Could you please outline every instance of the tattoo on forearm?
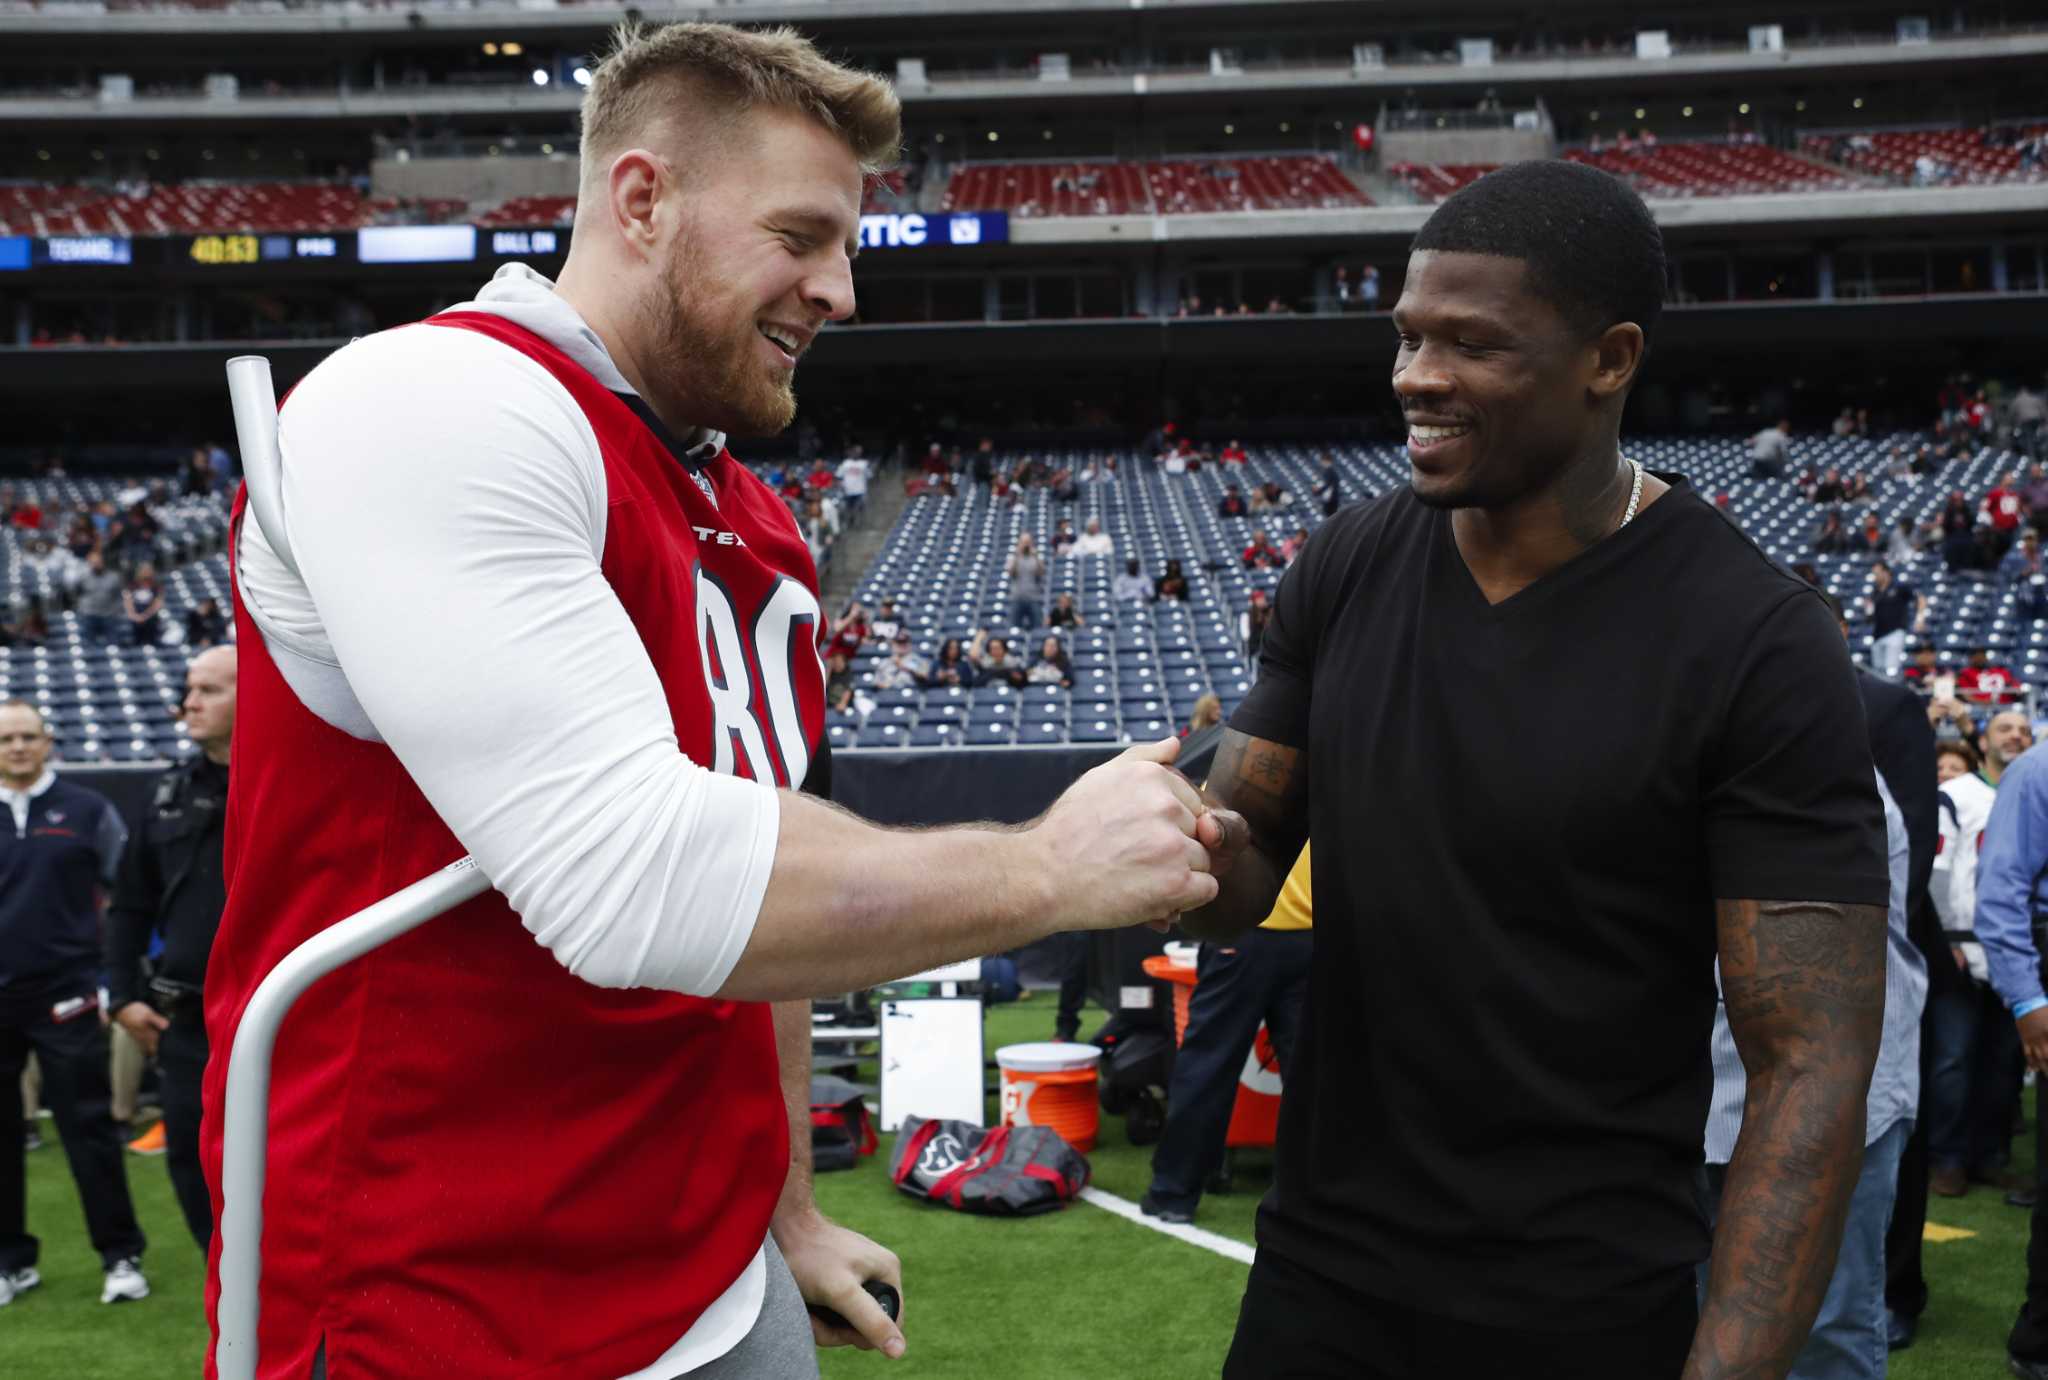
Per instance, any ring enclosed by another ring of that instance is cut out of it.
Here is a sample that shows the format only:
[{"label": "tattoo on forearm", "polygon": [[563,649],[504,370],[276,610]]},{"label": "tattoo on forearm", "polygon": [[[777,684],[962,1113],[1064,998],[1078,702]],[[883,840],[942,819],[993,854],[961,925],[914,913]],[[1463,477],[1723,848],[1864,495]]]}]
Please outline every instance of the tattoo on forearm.
[{"label": "tattoo on forearm", "polygon": [[1297,833],[1302,830],[1306,791],[1306,775],[1303,752],[1226,729],[1208,782],[1213,796],[1245,816],[1256,837],[1266,839]]},{"label": "tattoo on forearm", "polygon": [[1749,1077],[1743,1127],[1729,1171],[1715,1237],[1710,1283],[1685,1380],[1785,1377],[1804,1344],[1832,1274],[1851,1195],[1861,1169],[1866,1095],[1882,1029],[1887,922],[1882,908],[1828,903],[1725,901],[1717,904],[1723,988],[1729,1019]]}]

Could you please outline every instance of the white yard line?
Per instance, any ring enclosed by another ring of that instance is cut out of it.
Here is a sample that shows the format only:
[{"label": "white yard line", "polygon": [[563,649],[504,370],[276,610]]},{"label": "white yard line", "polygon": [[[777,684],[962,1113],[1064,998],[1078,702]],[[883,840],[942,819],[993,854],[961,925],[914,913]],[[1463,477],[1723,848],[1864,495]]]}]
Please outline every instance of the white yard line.
[{"label": "white yard line", "polygon": [[1166,1223],[1143,1213],[1138,1205],[1097,1188],[1083,1188],[1079,1196],[1083,1200],[1137,1224],[1249,1266],[1253,1263],[1255,1252],[1254,1247],[1191,1225]]}]

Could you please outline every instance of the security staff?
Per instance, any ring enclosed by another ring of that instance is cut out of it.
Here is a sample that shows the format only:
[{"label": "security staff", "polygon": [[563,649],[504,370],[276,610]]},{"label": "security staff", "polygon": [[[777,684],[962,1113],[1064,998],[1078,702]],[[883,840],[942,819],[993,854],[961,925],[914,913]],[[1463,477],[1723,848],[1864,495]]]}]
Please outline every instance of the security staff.
[{"label": "security staff", "polygon": [[[183,713],[186,729],[203,754],[191,763],[172,768],[162,778],[127,850],[109,914],[109,989],[115,1018],[158,1063],[164,1118],[166,1164],[189,1227],[203,1251],[209,1246],[213,1227],[211,1204],[199,1157],[202,1081],[209,1050],[201,998],[207,961],[224,906],[223,831],[227,796],[229,751],[235,714],[237,661],[233,644],[212,647],[191,661]],[[154,974],[144,983],[142,961],[153,932],[161,933],[164,948]]]},{"label": "security staff", "polygon": [[111,1115],[108,1047],[99,992],[102,957],[96,889],[116,873],[127,830],[107,799],[48,770],[51,736],[37,708],[20,700],[0,701],[0,942],[0,1136],[0,1306],[39,1283],[39,1241],[26,1232],[24,1139],[15,1091],[29,1054],[35,1054],[43,1076],[42,1094],[55,1116],[72,1176],[80,1191],[91,1241],[104,1267],[102,1303],[147,1297],[148,1287],[138,1265],[146,1243],[136,1220],[125,1177],[121,1142]]}]

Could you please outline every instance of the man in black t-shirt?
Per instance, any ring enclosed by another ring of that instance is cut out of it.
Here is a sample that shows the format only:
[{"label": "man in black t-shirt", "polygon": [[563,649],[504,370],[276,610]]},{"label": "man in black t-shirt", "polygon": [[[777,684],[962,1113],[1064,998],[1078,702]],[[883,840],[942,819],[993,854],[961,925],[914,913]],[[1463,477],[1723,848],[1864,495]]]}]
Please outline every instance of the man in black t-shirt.
[{"label": "man in black t-shirt", "polygon": [[[1606,174],[1573,163],[1531,162],[1490,174],[1443,203],[1416,238],[1399,303],[1393,386],[1409,423],[1410,485],[1324,522],[1280,584],[1256,686],[1232,718],[1208,784],[1212,806],[1241,813],[1218,856],[1219,900],[1181,919],[1199,938],[1221,940],[1262,920],[1302,839],[1312,837],[1319,934],[1308,1015],[1282,1106],[1275,1185],[1259,1214],[1259,1247],[1224,1376],[1640,1379],[1786,1375],[1828,1286],[1863,1148],[1865,1102],[1883,1015],[1888,883],[1882,819],[1848,650],[1817,591],[1775,567],[1680,475],[1650,475],[1620,454],[1619,423],[1666,285],[1660,233],[1637,195]],[[1750,1077],[1744,1125],[1713,1242],[1698,1196],[1718,953],[1732,1029]],[[1711,1285],[1697,1305],[1691,1273],[1712,1246]]]},{"label": "man in black t-shirt", "polygon": [[1903,666],[1908,632],[1924,633],[1928,600],[1910,584],[1897,578],[1887,561],[1879,560],[1873,567],[1873,594],[1869,601],[1873,621],[1872,670],[1890,681],[1899,679]]}]

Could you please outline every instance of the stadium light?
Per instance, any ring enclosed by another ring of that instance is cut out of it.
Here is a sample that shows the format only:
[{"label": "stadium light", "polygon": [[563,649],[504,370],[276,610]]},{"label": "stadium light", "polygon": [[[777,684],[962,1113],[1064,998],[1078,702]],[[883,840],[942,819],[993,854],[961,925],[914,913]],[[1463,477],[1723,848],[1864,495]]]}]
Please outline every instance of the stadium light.
[{"label": "stadium light", "polygon": [[1749,103],[1743,102],[1738,107],[1738,113],[1744,115],[1749,115],[1751,107]]},{"label": "stadium light", "polygon": [[531,74],[533,83],[540,88],[548,85],[550,80],[549,73],[543,69],[535,68]]},{"label": "stadium light", "polygon": [[1686,105],[1681,108],[1681,113],[1682,117],[1689,118],[1694,114],[1694,108],[1690,105]]},{"label": "stadium light", "polygon": [[999,141],[999,135],[997,131],[990,130],[987,134],[987,138],[988,142],[994,143]]},{"label": "stadium light", "polygon": [[1645,108],[1637,107],[1634,112],[1634,118],[1641,120],[1647,117]]},{"label": "stadium light", "polygon": [[1864,104],[1864,98],[1858,97],[1852,101],[1852,107],[1859,110],[1863,108]]},{"label": "stadium light", "polygon": [[498,45],[494,42],[487,41],[481,45],[482,51],[485,55],[494,56],[498,54],[499,50]]},{"label": "stadium light", "polygon": [[1226,123],[1222,131],[1227,135],[1234,135],[1235,131],[1235,125]]},{"label": "stadium light", "polygon": [[572,79],[580,86],[586,87],[590,84],[591,76],[588,68],[584,66],[578,66],[572,70]]},{"label": "stadium light", "polygon": [[1282,121],[1279,126],[1279,132],[1283,134],[1289,133],[1291,129],[1291,122]]},{"label": "stadium light", "polygon": [[520,56],[523,52],[523,44],[513,41],[508,41],[501,45],[501,52],[507,56]]}]

